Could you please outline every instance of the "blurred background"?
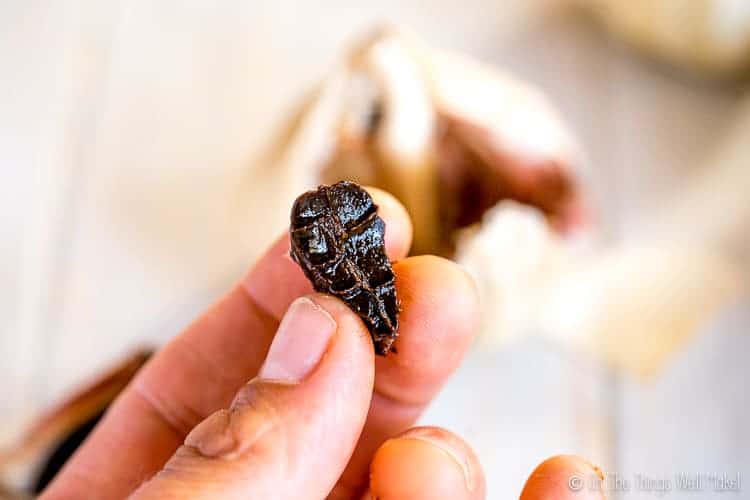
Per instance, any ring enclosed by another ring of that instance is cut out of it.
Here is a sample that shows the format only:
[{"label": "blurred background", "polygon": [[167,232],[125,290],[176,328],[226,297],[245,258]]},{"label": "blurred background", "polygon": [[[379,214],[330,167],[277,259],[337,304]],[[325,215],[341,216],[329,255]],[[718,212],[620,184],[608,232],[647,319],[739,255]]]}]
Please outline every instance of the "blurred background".
[{"label": "blurred background", "polygon": [[[237,280],[283,226],[255,216],[256,177],[267,179],[269,168],[259,160],[288,117],[354,45],[384,21],[405,27],[427,45],[460,53],[538,89],[554,109],[577,146],[574,170],[593,216],[584,238],[555,244],[576,269],[528,300],[582,313],[544,316],[545,329],[535,322],[507,341],[486,333],[422,420],[462,434],[478,451],[488,477],[490,499],[514,498],[537,462],[556,453],[577,453],[624,477],[672,478],[680,473],[750,474],[750,398],[747,391],[750,313],[747,291],[750,248],[750,95],[745,76],[750,65],[750,4],[743,0],[516,2],[499,0],[358,2],[76,0],[0,2],[0,283],[0,442],[9,449],[33,417],[140,346],[165,343]],[[638,350],[645,337],[655,343],[646,348],[667,353],[642,373],[621,350]],[[618,249],[659,247],[656,261]],[[652,498],[654,491],[612,492],[614,498]],[[644,307],[659,320],[635,322]],[[659,278],[664,263],[684,262]],[[747,498],[746,484],[731,498]],[[696,250],[710,257],[682,258]],[[703,491],[700,499],[720,494]]]}]

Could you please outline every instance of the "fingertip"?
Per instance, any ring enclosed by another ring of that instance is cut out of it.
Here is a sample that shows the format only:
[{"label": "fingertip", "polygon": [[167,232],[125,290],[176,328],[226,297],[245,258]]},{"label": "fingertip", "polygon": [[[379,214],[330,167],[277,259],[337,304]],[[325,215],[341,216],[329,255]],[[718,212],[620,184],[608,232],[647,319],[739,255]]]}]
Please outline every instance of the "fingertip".
[{"label": "fingertip", "polygon": [[550,458],[541,463],[532,473],[525,484],[520,500],[539,500],[553,498],[564,500],[600,500],[605,498],[601,487],[605,476],[599,467],[580,457],[572,455],[559,455]]},{"label": "fingertip", "polygon": [[370,471],[370,490],[373,498],[404,499],[419,499],[449,498],[459,500],[483,499],[485,495],[485,486],[484,477],[478,459],[469,446],[462,440],[446,430],[434,427],[417,427],[409,430],[397,437],[387,441],[377,450],[372,461]]},{"label": "fingertip", "polygon": [[413,295],[417,288],[432,287],[438,292],[443,293],[457,299],[461,300],[461,305],[469,308],[465,311],[467,315],[477,315],[479,308],[479,299],[478,290],[473,278],[464,268],[455,262],[442,257],[431,255],[418,255],[394,264],[394,268],[397,268],[397,276],[402,279],[400,284],[406,293]]},{"label": "fingertip", "polygon": [[394,264],[394,271],[397,277],[397,284],[399,296],[407,320],[441,321],[443,329],[447,326],[463,325],[456,334],[473,337],[477,330],[479,314],[479,297],[476,285],[472,277],[459,265],[447,259],[431,255],[422,255],[409,258]]},{"label": "fingertip", "polygon": [[387,253],[392,260],[398,260],[407,256],[411,247],[413,232],[413,228],[411,219],[405,207],[391,194],[378,188],[372,187],[366,187],[366,189],[373,199],[378,208],[378,213],[385,222],[386,226],[385,240]]},{"label": "fingertip", "polygon": [[416,404],[428,402],[445,379],[459,364],[477,332],[479,325],[479,302],[476,288],[470,276],[457,264],[439,257],[426,255],[406,258],[394,265],[399,299],[402,305],[402,312],[399,319],[399,337],[396,343],[397,355],[376,359],[378,370],[378,387],[382,392],[402,401]]}]

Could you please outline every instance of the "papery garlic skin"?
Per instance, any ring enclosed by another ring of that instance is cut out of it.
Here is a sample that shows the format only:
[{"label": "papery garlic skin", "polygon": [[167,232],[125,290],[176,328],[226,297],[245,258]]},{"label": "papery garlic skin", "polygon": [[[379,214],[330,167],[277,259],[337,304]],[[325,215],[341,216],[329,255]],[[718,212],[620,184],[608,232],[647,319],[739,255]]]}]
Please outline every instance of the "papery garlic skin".
[{"label": "papery garlic skin", "polygon": [[552,231],[542,213],[534,208],[511,201],[504,201],[486,213],[480,226],[466,229],[459,238],[455,260],[473,276],[479,290],[482,310],[482,334],[480,338],[485,345],[496,346],[525,335],[532,335],[540,333],[534,330],[538,313],[546,292],[558,278],[570,257],[560,237]]},{"label": "papery garlic skin", "polygon": [[747,288],[737,267],[720,253],[708,248],[691,248],[672,242],[635,242],[599,248],[571,245],[550,229],[541,213],[534,208],[505,201],[486,214],[481,230],[463,235],[459,244],[456,260],[472,274],[479,288],[482,308],[482,343],[489,347],[500,348],[524,336],[538,336],[552,340],[565,348],[584,351],[640,378],[646,378],[656,373],[719,311],[741,297]]},{"label": "papery garlic skin", "polygon": [[579,348],[601,357],[614,365],[640,377],[652,376],[667,363],[673,353],[677,352],[719,312],[741,296],[743,289],[743,282],[735,267],[720,255],[709,250],[691,249],[676,245],[658,247],[644,244],[619,247],[595,253],[576,262],[546,291],[544,304],[538,317],[540,331],[570,347]]},{"label": "papery garlic skin", "polygon": [[582,168],[583,160],[580,147],[562,118],[543,93],[536,88],[494,68],[443,50],[435,50],[429,61],[429,75],[438,109],[445,115],[485,129],[491,133],[491,139],[496,149],[505,149],[530,164],[539,163],[545,160],[555,160],[578,169]]},{"label": "papery garlic skin", "polygon": [[657,212],[654,217],[644,223],[644,238],[654,241],[671,241],[687,247],[700,245],[720,253],[733,261],[746,280],[750,284],[750,97],[745,99],[736,122],[718,148],[709,158],[697,173],[685,179],[675,187],[671,197],[664,205],[669,208]]},{"label": "papery garlic skin", "polygon": [[414,57],[397,38],[387,37],[373,44],[367,55],[367,66],[382,92],[383,122],[375,136],[375,148],[380,167],[378,174],[379,184],[386,188],[404,204],[414,220],[419,221],[419,226],[415,228],[413,250],[419,253],[427,252],[439,242],[439,231],[437,186],[438,182],[435,164],[434,138],[436,131],[436,112],[422,68],[414,62]]}]

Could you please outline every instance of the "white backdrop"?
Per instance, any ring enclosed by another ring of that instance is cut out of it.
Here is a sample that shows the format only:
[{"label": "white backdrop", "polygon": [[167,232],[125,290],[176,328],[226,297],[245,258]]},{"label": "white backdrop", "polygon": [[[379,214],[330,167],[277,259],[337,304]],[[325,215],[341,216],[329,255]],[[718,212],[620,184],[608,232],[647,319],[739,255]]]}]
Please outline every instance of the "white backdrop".
[{"label": "white backdrop", "polygon": [[[248,241],[249,221],[235,202],[249,178],[251,160],[285,114],[356,36],[383,19],[407,24],[432,44],[459,49],[512,71],[545,89],[570,122],[588,152],[591,184],[606,237],[615,240],[633,230],[675,180],[702,166],[737,115],[739,91],[685,80],[635,58],[577,19],[534,16],[533,3],[479,0],[419,2],[415,1],[226,2],[120,0],[33,1],[0,3],[0,263],[0,409],[6,421],[0,433],[6,439],[25,418],[141,342],[162,342],[174,335],[239,276],[266,243]],[[552,453],[582,453],[612,472],[660,476],[692,471],[750,473],[750,434],[746,428],[750,403],[745,389],[748,307],[742,304],[727,313],[651,383],[641,386],[589,360],[531,340],[500,353],[475,351],[423,420],[459,430],[478,450],[487,470],[491,498],[513,498],[535,464]]]}]

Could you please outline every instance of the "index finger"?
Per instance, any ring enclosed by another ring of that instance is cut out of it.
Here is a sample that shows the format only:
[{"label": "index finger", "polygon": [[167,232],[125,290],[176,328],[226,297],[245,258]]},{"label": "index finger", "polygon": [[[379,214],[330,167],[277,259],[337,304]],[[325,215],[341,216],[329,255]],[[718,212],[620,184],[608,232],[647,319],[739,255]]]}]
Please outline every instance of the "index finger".
[{"label": "index finger", "polygon": [[[260,259],[244,280],[152,358],[113,405],[97,427],[66,465],[45,493],[44,498],[87,498],[94,492],[102,498],[118,498],[126,496],[142,482],[158,471],[181,444],[189,431],[214,411],[228,406],[238,388],[256,375],[266,355],[281,316],[294,299],[313,290],[301,270],[288,256],[288,238],[286,234]],[[379,190],[371,190],[372,195],[386,224],[385,240],[389,258],[396,260],[406,256],[411,240],[411,223],[405,210],[393,197]]]}]

